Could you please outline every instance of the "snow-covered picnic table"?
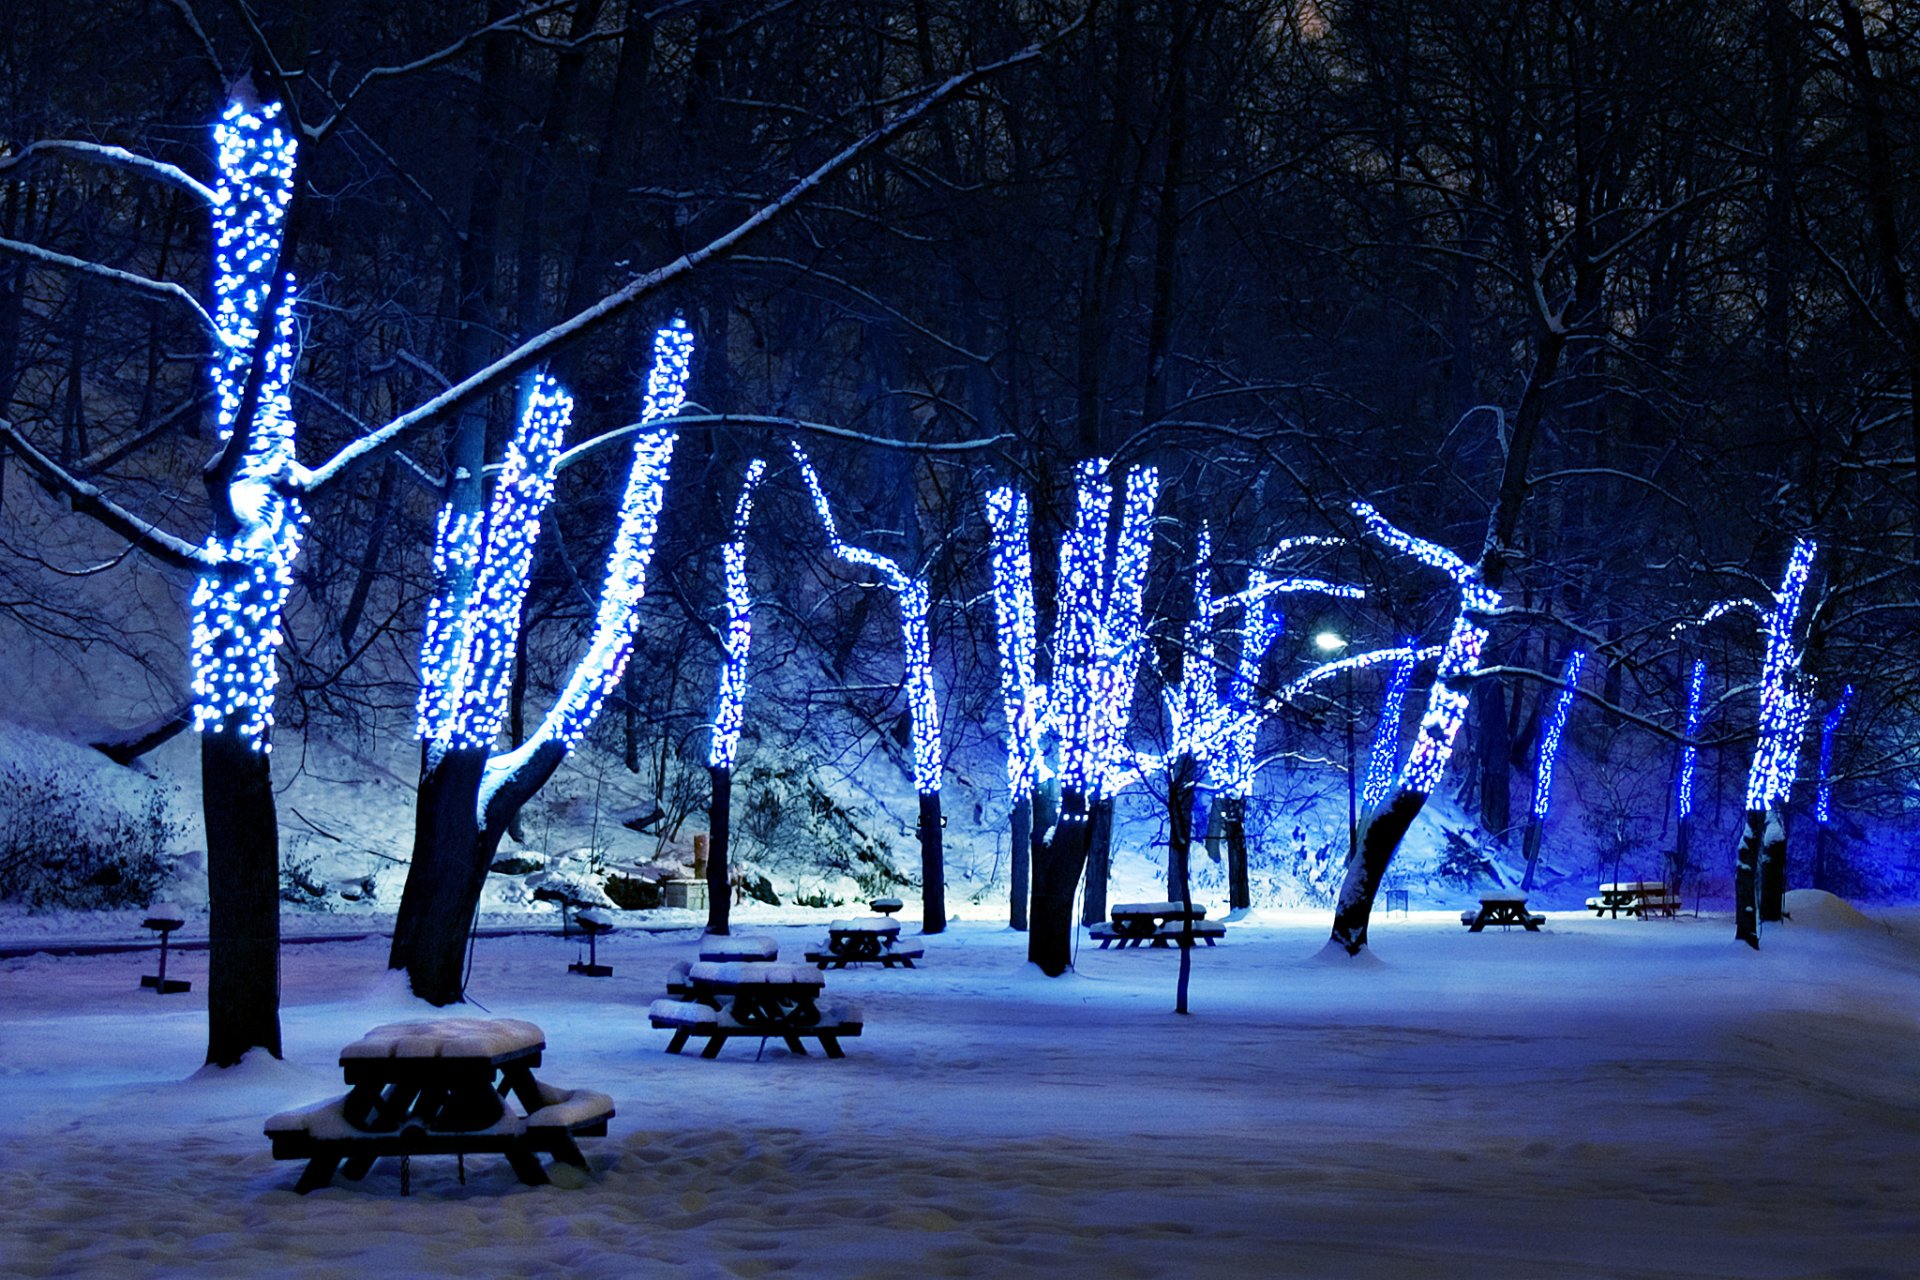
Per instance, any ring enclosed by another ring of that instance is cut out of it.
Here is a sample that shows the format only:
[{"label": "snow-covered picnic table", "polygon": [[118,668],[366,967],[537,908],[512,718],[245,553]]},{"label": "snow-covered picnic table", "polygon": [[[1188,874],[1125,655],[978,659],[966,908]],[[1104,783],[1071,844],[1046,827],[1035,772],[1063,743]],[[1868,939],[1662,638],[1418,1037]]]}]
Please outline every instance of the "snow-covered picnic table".
[{"label": "snow-covered picnic table", "polygon": [[657,1000],[648,1009],[653,1027],[674,1031],[667,1052],[677,1055],[693,1035],[709,1038],[701,1057],[715,1058],[726,1039],[736,1035],[782,1038],[796,1055],[806,1056],[802,1038],[817,1038],[830,1058],[844,1057],[837,1040],[843,1036],[858,1036],[862,1028],[858,1008],[840,1003],[820,1003],[825,978],[811,966],[757,961],[700,961],[689,965],[681,981],[686,998]]},{"label": "snow-covered picnic table", "polygon": [[1104,950],[1117,943],[1120,949],[1143,946],[1166,947],[1170,942],[1184,947],[1201,940],[1211,947],[1226,932],[1223,923],[1205,921],[1206,910],[1203,906],[1167,901],[1118,904],[1111,908],[1111,921],[1097,924],[1089,931]]},{"label": "snow-covered picnic table", "polygon": [[1672,918],[1681,903],[1678,895],[1671,893],[1665,882],[1608,882],[1598,886],[1598,896],[1587,899],[1586,905],[1599,917],[1611,914],[1615,919],[1622,913],[1644,919],[1660,913]]},{"label": "snow-covered picnic table", "polygon": [[[614,1107],[606,1095],[586,1090],[563,1090],[539,1082],[532,1074],[545,1049],[544,1033],[537,1025],[516,1019],[446,1018],[378,1026],[341,1051],[339,1062],[350,1091],[344,1096],[271,1117],[264,1126],[276,1159],[307,1159],[309,1163],[295,1189],[303,1193],[326,1185],[344,1160],[347,1177],[361,1179],[380,1156],[401,1155],[403,1193],[407,1185],[407,1159],[416,1154],[450,1154],[463,1155],[488,1151],[504,1155],[522,1182],[536,1186],[550,1181],[536,1156],[541,1153],[584,1168],[586,1163],[574,1137],[604,1135]],[[504,1100],[511,1094],[525,1113],[514,1112]]]},{"label": "snow-covered picnic table", "polygon": [[1527,931],[1536,932],[1545,921],[1545,916],[1527,912],[1525,893],[1491,892],[1480,896],[1480,908],[1476,911],[1461,912],[1461,922],[1473,933],[1480,933],[1489,925],[1497,925],[1505,929],[1517,924]]},{"label": "snow-covered picnic table", "polygon": [[919,948],[901,948],[897,946],[900,929],[898,921],[884,917],[838,919],[829,923],[826,950],[807,953],[806,959],[823,970],[829,967],[844,968],[851,964],[871,962],[889,968],[899,965],[910,968],[925,953]]}]

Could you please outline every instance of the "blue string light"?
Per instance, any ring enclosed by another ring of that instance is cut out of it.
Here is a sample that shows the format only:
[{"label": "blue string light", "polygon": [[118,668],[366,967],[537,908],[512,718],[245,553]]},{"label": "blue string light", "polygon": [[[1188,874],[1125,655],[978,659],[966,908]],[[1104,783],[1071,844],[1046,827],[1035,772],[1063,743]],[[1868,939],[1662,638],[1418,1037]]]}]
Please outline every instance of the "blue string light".
[{"label": "blue string light", "polygon": [[1543,730],[1537,753],[1535,780],[1531,805],[1534,818],[1544,820],[1549,810],[1553,774],[1563,735],[1578,688],[1578,683],[1587,654],[1577,649],[1568,658],[1562,685]]},{"label": "blue string light", "polygon": [[746,570],[746,536],[754,493],[767,465],[763,459],[754,459],[750,462],[734,511],[730,541],[722,548],[729,623],[723,640],[724,654],[708,763],[713,768],[732,770],[742,729],[747,682],[747,663],[751,640],[751,595]]},{"label": "blue string light", "polygon": [[[573,407],[572,397],[553,379],[543,374],[535,377],[515,435],[511,441],[489,505],[482,550],[462,625],[464,651],[451,666],[423,672],[423,679],[444,682],[453,713],[443,721],[444,744],[459,748],[491,750],[504,723],[518,634],[542,517],[553,497],[555,469]],[[443,512],[443,524],[459,523]]]},{"label": "blue string light", "polygon": [[1677,806],[1679,819],[1684,822],[1689,819],[1693,808],[1694,779],[1698,755],[1696,741],[1700,726],[1707,667],[1705,659],[1695,659],[1690,674],[1685,726],[1685,742],[1682,748],[1680,770],[1677,791]]},{"label": "blue string light", "polygon": [[890,557],[846,543],[839,535],[828,498],[813,465],[796,441],[788,443],[834,555],[846,562],[873,570],[897,597],[901,620],[904,672],[913,741],[915,787],[920,795],[938,795],[943,764],[937,703],[933,687],[928,620],[929,595],[926,580],[910,578]]},{"label": "blue string light", "polygon": [[[638,608],[643,598],[677,434],[656,428],[636,435],[628,481],[623,493],[594,626],[586,651],[538,727],[519,748],[488,760],[477,802],[481,822],[498,787],[535,754],[553,744],[567,752],[579,744],[621,678],[632,652]],[[684,403],[694,340],[683,319],[678,318],[657,331],[641,420],[643,425],[675,416]]]},{"label": "blue string light", "polygon": [[[1363,807],[1369,811],[1383,802],[1392,784],[1397,760],[1404,703],[1416,665],[1414,658],[1410,655],[1396,660],[1383,701],[1382,710],[1374,730],[1363,790]],[[1415,643],[1409,638],[1405,645],[1410,651]]]},{"label": "blue string light", "polygon": [[1041,763],[1041,731],[1044,691],[1036,688],[1035,666],[1037,634],[1032,578],[1030,509],[1025,496],[1004,485],[989,492],[986,502],[988,519],[992,529],[992,567],[1003,706],[1008,729],[1007,769],[1010,794],[1015,804],[1032,793]]},{"label": "blue string light", "polygon": [[1489,630],[1478,620],[1500,608],[1502,596],[1479,580],[1478,570],[1450,550],[1396,528],[1366,501],[1352,504],[1368,533],[1385,545],[1442,572],[1455,582],[1459,595],[1459,608],[1440,656],[1437,672],[1411,753],[1400,775],[1403,789],[1426,796],[1440,780],[1469,706],[1466,681],[1476,669]]},{"label": "blue string light", "polygon": [[1746,802],[1747,810],[1763,810],[1787,798],[1796,775],[1798,750],[1811,712],[1811,686],[1800,669],[1801,653],[1796,638],[1800,610],[1817,547],[1813,539],[1801,538],[1795,542],[1779,588],[1772,596],[1773,607],[1764,614],[1765,651],[1760,688],[1759,736],[1749,774]]},{"label": "blue string light", "polygon": [[1212,548],[1210,530],[1203,521],[1197,537],[1192,586],[1191,611],[1184,630],[1182,678],[1168,693],[1167,700],[1172,742],[1170,757],[1195,753],[1194,748],[1203,742],[1208,729],[1219,719],[1222,709],[1213,650],[1216,604],[1212,591]]},{"label": "blue string light", "polygon": [[[304,513],[281,482],[294,465],[295,426],[289,393],[294,363],[294,281],[288,274],[283,296],[272,318],[254,416],[225,497],[239,527],[228,538],[210,534],[202,550],[214,567],[200,576],[190,601],[195,730],[236,732],[255,750],[269,752],[282,613],[290,591]],[[278,124],[280,103],[257,107],[233,101],[214,128],[218,174],[213,215],[215,323],[221,350],[212,365],[218,436],[225,443],[235,431],[292,196],[297,144]]]},{"label": "blue string light", "polygon": [[1838,729],[1848,710],[1854,694],[1854,687],[1850,683],[1843,688],[1842,695],[1823,720],[1820,746],[1819,769],[1816,792],[1815,819],[1822,826],[1829,825],[1831,818],[1832,773],[1831,768],[1833,742]]}]

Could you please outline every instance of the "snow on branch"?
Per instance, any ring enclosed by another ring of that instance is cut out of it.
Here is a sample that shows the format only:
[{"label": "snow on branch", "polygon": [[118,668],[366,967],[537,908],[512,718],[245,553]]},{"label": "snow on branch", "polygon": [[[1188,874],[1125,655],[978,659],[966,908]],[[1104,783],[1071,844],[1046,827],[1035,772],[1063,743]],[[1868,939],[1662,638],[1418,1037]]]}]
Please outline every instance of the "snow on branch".
[{"label": "snow on branch", "polygon": [[121,168],[167,184],[193,195],[208,206],[218,205],[219,198],[215,191],[176,166],[131,152],[120,147],[75,140],[41,140],[29,144],[14,154],[0,158],[0,181],[14,176],[46,157],[79,161]]},{"label": "snow on branch", "polygon": [[206,569],[212,562],[199,546],[165,531],[107,498],[97,486],[70,473],[27,441],[8,420],[0,419],[0,445],[15,454],[43,483],[66,498],[73,511],[87,515],[146,554],[174,568],[195,571]]},{"label": "snow on branch", "polygon": [[176,303],[187,307],[207,333],[217,338],[221,337],[221,328],[189,290],[173,282],[155,280],[23,242],[0,237],[0,251],[20,257],[37,264],[101,279],[144,295],[151,299]]},{"label": "snow on branch", "polygon": [[884,146],[947,99],[995,72],[1036,60],[1051,45],[1086,23],[1086,12],[1055,33],[997,61],[957,73],[919,93],[872,130],[829,157],[783,192],[713,239],[661,267],[645,272],[571,317],[530,338],[488,366],[473,373],[440,394],[347,445],[317,468],[295,468],[291,482],[312,495],[381,457],[407,434],[440,420],[490,393],[495,386],[534,366],[592,332],[628,308],[708,262],[726,256],[750,236],[804,200],[810,193],[874,150]]}]

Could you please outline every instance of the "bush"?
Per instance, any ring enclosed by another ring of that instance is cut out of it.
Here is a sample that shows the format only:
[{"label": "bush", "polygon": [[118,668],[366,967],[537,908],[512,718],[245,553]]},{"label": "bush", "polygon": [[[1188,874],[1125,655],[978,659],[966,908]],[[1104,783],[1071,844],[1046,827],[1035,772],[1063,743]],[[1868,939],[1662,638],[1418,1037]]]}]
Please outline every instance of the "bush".
[{"label": "bush", "polygon": [[98,909],[146,905],[165,881],[170,870],[166,849],[180,830],[169,818],[165,794],[155,789],[139,809],[130,811],[94,784],[29,772],[16,765],[0,766],[0,899],[25,902],[29,907]]}]

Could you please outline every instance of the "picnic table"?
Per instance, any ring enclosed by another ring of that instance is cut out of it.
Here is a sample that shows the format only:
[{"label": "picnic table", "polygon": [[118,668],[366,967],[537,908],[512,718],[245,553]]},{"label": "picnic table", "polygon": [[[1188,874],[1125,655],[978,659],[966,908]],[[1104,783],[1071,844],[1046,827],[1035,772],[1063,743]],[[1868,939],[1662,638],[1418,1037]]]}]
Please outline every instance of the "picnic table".
[{"label": "picnic table", "polygon": [[[264,1125],[276,1159],[305,1159],[309,1162],[295,1189],[303,1194],[328,1184],[337,1168],[356,1181],[382,1156],[400,1155],[403,1194],[407,1193],[411,1156],[450,1153],[459,1157],[462,1183],[466,1153],[503,1154],[521,1182],[540,1186],[550,1181],[537,1156],[544,1153],[584,1169],[587,1163],[575,1140],[578,1136],[603,1136],[615,1109],[607,1095],[587,1090],[565,1090],[540,1082],[533,1075],[546,1044],[540,1027],[521,1020],[454,1017],[379,1026],[342,1050],[339,1060],[349,1091],[345,1096],[273,1116]],[[520,1104],[520,1112],[507,1105],[509,1095]]]},{"label": "picnic table", "polygon": [[1671,892],[1663,881],[1611,882],[1599,885],[1597,896],[1588,898],[1586,904],[1599,917],[1610,915],[1617,919],[1622,913],[1644,919],[1656,914],[1672,917],[1681,903],[1678,895]]},{"label": "picnic table", "polygon": [[819,1002],[825,979],[811,966],[750,961],[700,961],[689,966],[684,979],[685,998],[656,1000],[648,1010],[653,1027],[674,1031],[666,1052],[678,1055],[691,1037],[698,1035],[709,1039],[700,1056],[713,1059],[730,1037],[781,1038],[797,1056],[806,1056],[803,1038],[817,1039],[830,1059],[844,1057],[838,1039],[860,1035],[862,1028],[858,1010],[851,1005]]},{"label": "picnic table", "polygon": [[829,967],[840,969],[859,963],[878,963],[885,969],[898,965],[909,968],[925,954],[922,948],[902,948],[897,945],[900,928],[898,921],[883,917],[839,919],[829,923],[826,950],[807,953],[806,959],[823,970]]},{"label": "picnic table", "polygon": [[1171,943],[1183,947],[1191,946],[1194,941],[1203,941],[1210,947],[1225,934],[1225,924],[1205,920],[1207,910],[1198,904],[1187,908],[1178,902],[1161,902],[1117,904],[1111,910],[1111,921],[1094,925],[1090,932],[1104,950],[1116,943],[1120,949],[1150,945],[1162,949]]},{"label": "picnic table", "polygon": [[1536,932],[1545,921],[1544,915],[1528,913],[1525,893],[1501,893],[1481,894],[1479,910],[1461,912],[1461,922],[1473,933],[1480,933],[1489,925],[1497,925],[1505,929],[1517,924],[1527,931]]}]

